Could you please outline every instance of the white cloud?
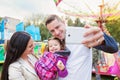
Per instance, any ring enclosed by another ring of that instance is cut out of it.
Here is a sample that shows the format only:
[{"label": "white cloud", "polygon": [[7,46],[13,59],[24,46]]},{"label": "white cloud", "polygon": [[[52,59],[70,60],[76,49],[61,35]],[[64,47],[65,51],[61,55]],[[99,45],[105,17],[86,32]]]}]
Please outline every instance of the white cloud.
[{"label": "white cloud", "polygon": [[0,11],[1,9],[0,14],[1,17],[7,16],[20,19],[22,20],[24,17],[29,16],[33,14],[39,14],[37,13],[48,14],[52,14],[53,13],[58,14],[59,12],[57,10],[53,0],[0,0]]}]

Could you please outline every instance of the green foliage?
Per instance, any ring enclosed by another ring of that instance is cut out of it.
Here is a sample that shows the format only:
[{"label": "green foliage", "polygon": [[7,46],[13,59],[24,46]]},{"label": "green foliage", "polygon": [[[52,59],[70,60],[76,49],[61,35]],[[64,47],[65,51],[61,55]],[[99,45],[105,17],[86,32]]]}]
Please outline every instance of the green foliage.
[{"label": "green foliage", "polygon": [[0,17],[0,22],[2,19],[2,17]]},{"label": "green foliage", "polygon": [[68,26],[71,26],[82,27],[86,24],[84,23],[82,23],[79,18],[76,18],[74,22],[71,18],[68,18],[67,22]]},{"label": "green foliage", "polygon": [[67,21],[68,26],[73,26],[74,25],[73,22],[71,18],[70,17]]},{"label": "green foliage", "polygon": [[44,23],[45,15],[41,14],[34,14],[30,17],[28,17],[24,19],[25,21],[25,27],[29,25],[35,24],[33,25],[38,26],[41,24],[39,23]]},{"label": "green foliage", "polygon": [[40,25],[40,29],[41,39],[42,41],[48,39],[50,36],[51,38],[51,35],[46,27],[42,22]]},{"label": "green foliage", "polygon": [[116,41],[120,43],[120,18],[116,20],[112,20],[106,23],[106,26],[111,35],[115,38]]},{"label": "green foliage", "polygon": [[75,21],[74,26],[84,27],[82,26],[84,26],[83,22],[82,24],[79,18],[76,18]]},{"label": "green foliage", "polygon": [[29,20],[24,24],[24,28],[25,28],[30,25],[31,25],[30,21]]},{"label": "green foliage", "polygon": [[34,14],[30,17],[25,19],[25,27],[33,24],[38,27],[39,27],[41,36],[41,39],[42,41],[48,39],[50,36],[51,38],[51,35],[44,24],[45,22],[45,17],[46,19],[45,15],[41,14],[35,14],[37,15]]}]

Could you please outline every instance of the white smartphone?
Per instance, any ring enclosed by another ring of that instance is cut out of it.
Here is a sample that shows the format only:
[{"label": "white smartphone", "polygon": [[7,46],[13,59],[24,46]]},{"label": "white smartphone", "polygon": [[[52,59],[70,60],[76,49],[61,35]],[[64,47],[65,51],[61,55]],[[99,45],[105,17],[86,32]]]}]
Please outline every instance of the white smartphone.
[{"label": "white smartphone", "polygon": [[66,36],[65,40],[66,44],[81,44],[81,42],[84,38],[84,36],[83,36],[85,32],[86,29],[83,27],[73,27],[69,26],[71,27],[66,27]]}]

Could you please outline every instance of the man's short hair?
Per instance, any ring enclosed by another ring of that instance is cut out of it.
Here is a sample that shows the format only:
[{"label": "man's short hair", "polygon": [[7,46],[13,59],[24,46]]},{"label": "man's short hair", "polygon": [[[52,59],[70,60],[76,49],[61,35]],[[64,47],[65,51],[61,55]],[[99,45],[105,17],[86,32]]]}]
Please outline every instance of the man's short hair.
[{"label": "man's short hair", "polygon": [[48,17],[45,22],[46,27],[47,25],[47,24],[51,23],[53,20],[57,19],[57,20],[62,22],[61,18],[59,16],[55,15],[52,15],[48,16]]}]

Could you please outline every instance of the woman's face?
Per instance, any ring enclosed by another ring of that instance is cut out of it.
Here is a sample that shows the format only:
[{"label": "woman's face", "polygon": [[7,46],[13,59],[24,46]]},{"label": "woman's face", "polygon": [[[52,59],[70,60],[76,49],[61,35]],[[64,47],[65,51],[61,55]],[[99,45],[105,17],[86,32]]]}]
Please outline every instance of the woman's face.
[{"label": "woman's face", "polygon": [[49,51],[53,53],[60,50],[61,49],[60,44],[57,40],[50,40],[48,43]]},{"label": "woman's face", "polygon": [[28,43],[26,48],[24,52],[26,54],[34,53],[34,42],[32,38],[31,38]]}]

